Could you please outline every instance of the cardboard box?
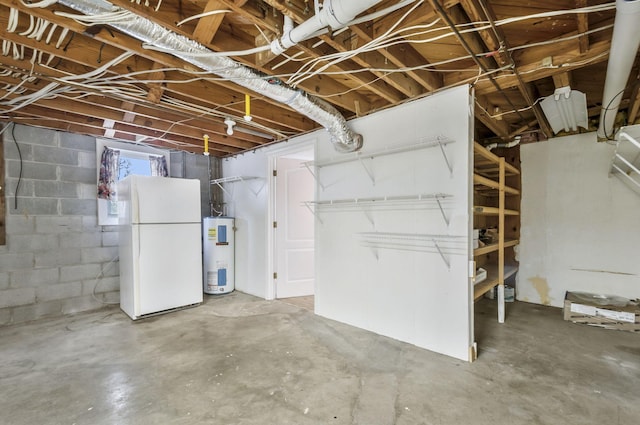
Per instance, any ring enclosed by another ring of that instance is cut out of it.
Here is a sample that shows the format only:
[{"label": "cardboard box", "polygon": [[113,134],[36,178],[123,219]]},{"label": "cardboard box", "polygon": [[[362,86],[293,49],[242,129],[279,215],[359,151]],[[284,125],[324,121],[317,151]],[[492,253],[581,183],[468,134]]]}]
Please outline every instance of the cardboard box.
[{"label": "cardboard box", "polygon": [[564,304],[564,320],[596,326],[611,329],[631,331],[640,331],[640,306],[637,300],[633,300],[617,296],[596,294],[581,292],[568,292],[566,294]]}]

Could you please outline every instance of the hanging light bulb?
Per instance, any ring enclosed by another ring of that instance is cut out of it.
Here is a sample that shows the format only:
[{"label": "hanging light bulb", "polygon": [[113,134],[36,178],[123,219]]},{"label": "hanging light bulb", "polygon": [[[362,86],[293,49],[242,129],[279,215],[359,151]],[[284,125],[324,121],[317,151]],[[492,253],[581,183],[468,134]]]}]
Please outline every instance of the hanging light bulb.
[{"label": "hanging light bulb", "polygon": [[227,127],[226,133],[229,135],[233,135],[234,131],[233,127],[236,125],[236,122],[230,118],[226,118],[228,119],[225,119],[224,123]]}]

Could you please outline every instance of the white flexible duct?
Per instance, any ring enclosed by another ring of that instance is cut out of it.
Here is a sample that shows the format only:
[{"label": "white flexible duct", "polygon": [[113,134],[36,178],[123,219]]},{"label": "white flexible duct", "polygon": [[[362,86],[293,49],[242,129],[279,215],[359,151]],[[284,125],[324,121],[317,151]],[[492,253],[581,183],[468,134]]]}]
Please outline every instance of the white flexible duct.
[{"label": "white flexible duct", "polygon": [[616,14],[605,83],[599,127],[597,131],[598,140],[606,140],[613,137],[615,120],[622,97],[622,93],[625,89],[634,62],[640,45],[640,0],[616,0]]},{"label": "white flexible duct", "polygon": [[[329,131],[334,148],[340,152],[351,152],[359,150],[362,146],[362,136],[352,131],[348,126],[344,117],[329,103],[287,86],[279,81],[225,57],[205,56],[194,56],[189,53],[214,53],[197,42],[168,30],[141,16],[137,16],[129,21],[120,20],[109,25],[146,43],[172,50],[175,56],[201,68],[272,99],[287,105],[325,127]],[[105,0],[58,0],[61,4],[88,15],[100,14],[120,10]],[[369,0],[366,4],[379,2]],[[351,0],[342,0],[350,4]]]}]

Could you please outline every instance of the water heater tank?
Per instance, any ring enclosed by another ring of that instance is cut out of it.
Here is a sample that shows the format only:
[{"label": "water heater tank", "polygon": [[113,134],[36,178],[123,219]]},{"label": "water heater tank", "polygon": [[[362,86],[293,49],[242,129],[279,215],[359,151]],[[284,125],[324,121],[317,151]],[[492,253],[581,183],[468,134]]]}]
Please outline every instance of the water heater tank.
[{"label": "water heater tank", "polygon": [[234,218],[228,217],[207,217],[203,219],[203,237],[204,293],[209,294],[223,294],[228,293],[234,290]]}]

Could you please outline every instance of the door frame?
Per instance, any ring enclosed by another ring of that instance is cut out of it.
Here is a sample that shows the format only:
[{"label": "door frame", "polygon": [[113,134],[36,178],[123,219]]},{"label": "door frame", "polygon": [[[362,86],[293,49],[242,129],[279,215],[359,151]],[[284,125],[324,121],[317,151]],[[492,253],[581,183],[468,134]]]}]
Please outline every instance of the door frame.
[{"label": "door frame", "polygon": [[[267,227],[267,265],[266,288],[265,292],[267,301],[276,299],[276,283],[273,276],[277,267],[275,254],[277,251],[275,229],[272,225],[276,218],[276,193],[277,189],[276,184],[276,180],[273,174],[276,167],[277,159],[283,157],[289,156],[306,151],[312,150],[314,159],[317,153],[316,151],[317,137],[312,137],[308,138],[304,138],[298,142],[292,143],[286,143],[282,146],[269,152],[268,161],[268,188],[269,198],[268,203],[267,222],[265,223]],[[314,201],[317,196],[314,189]]]}]

